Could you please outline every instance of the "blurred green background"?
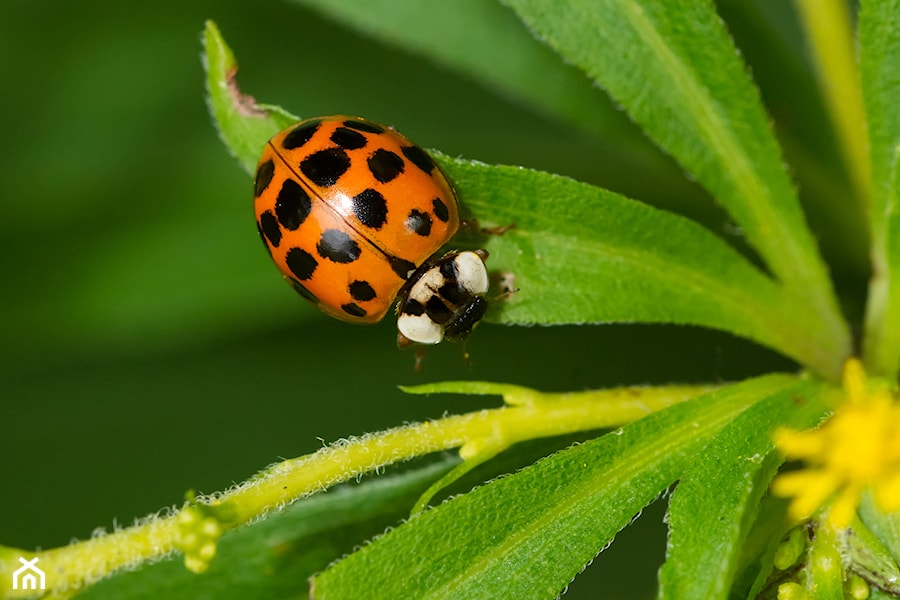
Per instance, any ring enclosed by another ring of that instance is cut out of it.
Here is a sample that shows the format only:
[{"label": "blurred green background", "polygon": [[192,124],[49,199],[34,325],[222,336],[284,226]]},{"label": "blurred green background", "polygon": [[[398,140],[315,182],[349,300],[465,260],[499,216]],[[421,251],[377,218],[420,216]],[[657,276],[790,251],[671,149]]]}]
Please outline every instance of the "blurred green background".
[{"label": "blurred green background", "polygon": [[[357,327],[327,319],[306,305],[280,278],[258,239],[252,216],[249,178],[221,146],[204,105],[199,38],[205,18],[215,19],[241,62],[240,83],[246,92],[303,116],[349,112],[393,125],[423,146],[486,162],[527,165],[593,182],[657,204],[675,203],[722,234],[727,224],[690,182],[654,188],[654,177],[629,178],[615,156],[583,130],[550,119],[451,70],[342,27],[298,5],[281,1],[36,2],[7,0],[0,5],[0,199],[0,258],[4,280],[0,300],[0,544],[29,548],[50,548],[180,502],[188,488],[208,493],[228,487],[278,459],[315,451],[325,441],[497,403],[493,399],[405,396],[395,386],[456,378],[515,382],[548,390],[574,390],[620,384],[721,381],[793,365],[769,352],[727,335],[690,328],[621,325],[517,328],[483,325],[468,343],[469,365],[459,345],[429,349],[422,373],[413,371],[414,354],[395,349],[394,322]],[[665,550],[659,502],[638,527],[629,529],[572,587],[569,597],[651,596],[655,569]],[[642,579],[620,563],[647,558]],[[666,158],[659,159],[668,174],[678,171]]]}]

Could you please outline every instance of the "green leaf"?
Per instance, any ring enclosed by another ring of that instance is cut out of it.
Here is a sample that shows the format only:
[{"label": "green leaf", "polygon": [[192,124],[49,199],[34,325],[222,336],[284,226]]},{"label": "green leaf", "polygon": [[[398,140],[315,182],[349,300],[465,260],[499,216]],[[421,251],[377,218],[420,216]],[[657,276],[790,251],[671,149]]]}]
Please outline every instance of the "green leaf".
[{"label": "green leaf", "polygon": [[864,523],[871,531],[887,548],[896,563],[900,563],[900,513],[884,514],[874,503],[871,493],[867,493],[863,497],[859,511],[860,517]]},{"label": "green leaf", "polygon": [[[645,173],[653,173],[654,188],[646,198],[634,184],[627,187],[631,194],[659,207],[661,187],[666,189],[666,207],[680,207],[690,201],[692,214],[697,214],[697,197],[673,162],[665,159],[632,122],[573,66],[562,61],[524,29],[513,13],[494,2],[460,0],[450,3],[397,2],[393,0],[294,0],[332,20],[461,73],[495,90],[497,94],[593,133],[604,151],[597,172],[604,182],[611,182],[610,169],[629,184],[645,179]],[[864,268],[868,261],[864,220],[855,204],[846,202],[852,192],[836,150],[835,138],[825,115],[814,79],[792,29],[784,27],[784,14],[792,9],[742,0],[723,0],[716,3],[749,63],[773,117],[784,151],[801,192],[815,209],[809,216],[821,244],[827,244],[829,262],[846,270]]]},{"label": "green leaf", "polygon": [[299,3],[364,33],[451,67],[489,85],[503,94],[521,98],[535,107],[600,135],[615,135],[618,130],[631,129],[627,119],[576,69],[559,61],[553,52],[535,40],[512,13],[497,3],[478,0],[456,0],[450,3],[397,2],[393,0],[294,0]]},{"label": "green leaf", "polygon": [[795,4],[799,18],[803,25],[810,54],[817,73],[822,95],[828,109],[838,145],[854,185],[852,200],[862,204],[869,195],[868,180],[870,170],[865,127],[865,115],[855,52],[854,32],[850,11],[845,0],[797,0]]},{"label": "green leaf", "polygon": [[266,141],[277,132],[299,119],[277,107],[257,104],[254,98],[242,93],[236,83],[237,63],[231,50],[226,44],[215,23],[208,20],[205,24],[203,39],[204,52],[203,61],[206,72],[207,102],[222,140],[248,173],[254,173],[259,156]]},{"label": "green leaf", "polygon": [[865,272],[869,267],[867,223],[858,202],[847,201],[854,195],[846,164],[842,161],[841,148],[828,115],[809,60],[809,51],[803,44],[803,37],[796,19],[794,2],[775,3],[740,0],[717,0],[716,5],[751,72],[771,116],[776,135],[796,184],[801,201],[826,261],[835,275]]},{"label": "green leaf", "polygon": [[550,3],[539,0],[505,0],[534,31],[567,60],[583,69],[592,79],[610,92],[655,141],[672,154],[726,208],[770,269],[795,294],[804,300],[829,336],[840,346],[841,359],[850,352],[850,339],[833,294],[830,281],[781,160],[781,154],[755,88],[710,1],[624,0],[566,0]]},{"label": "green leaf", "polygon": [[860,67],[868,127],[871,159],[871,197],[869,214],[872,240],[873,276],[870,285],[866,319],[865,354],[867,366],[873,373],[894,378],[900,368],[900,213],[897,209],[897,191],[900,186],[898,170],[898,150],[900,146],[900,113],[896,110],[900,100],[900,89],[897,84],[900,74],[900,45],[897,41],[900,30],[900,0],[870,0],[862,3],[859,22]]},{"label": "green leaf", "polygon": [[[506,275],[509,287],[522,290],[497,304],[488,321],[516,324],[647,322],[705,325],[757,340],[823,373],[837,373],[842,353],[840,341],[828,336],[814,316],[721,240],[688,219],[643,205],[599,188],[554,175],[513,167],[491,166],[432,153],[456,185],[465,209],[483,224],[516,225],[514,231],[482,241],[492,254],[489,265],[493,271]],[[256,165],[257,151],[280,119],[272,109],[266,118],[234,108],[234,59],[212,23],[206,33],[208,49],[229,60],[208,60],[213,114],[227,119],[219,122],[223,139],[244,165]],[[212,94],[223,87],[228,93]]]},{"label": "green leaf", "polygon": [[502,478],[423,513],[336,564],[313,580],[318,600],[352,597],[364,588],[369,598],[556,598],[566,585],[640,510],[681,475],[707,439],[745,409],[773,394],[789,399],[810,385],[791,376],[773,375],[741,383],[661,411],[596,440],[570,448],[506,478]]},{"label": "green leaf", "polygon": [[648,206],[607,191],[563,177],[512,167],[483,165],[437,154],[436,158],[454,182],[465,207],[483,224],[517,226],[506,234],[483,240],[491,255],[487,263],[492,270],[511,274],[509,286],[521,290],[498,303],[488,320],[524,324],[651,322],[703,325],[735,333],[768,345],[823,373],[838,373],[844,346],[828,333],[811,313],[715,235],[690,220]]},{"label": "green leaf", "polygon": [[193,600],[197,598],[248,599],[307,598],[309,576],[408,514],[409,508],[423,491],[458,461],[450,459],[400,475],[376,479],[357,486],[345,486],[298,502],[256,524],[227,533],[219,542],[217,555],[208,571],[200,575],[186,571],[181,554],[129,573],[122,572],[87,589],[76,597],[80,600],[106,598],[129,599],[158,598]]},{"label": "green leaf", "polygon": [[[859,519],[855,519],[850,528],[843,531],[841,540],[842,556],[847,569],[851,570],[884,591],[888,591],[896,595],[900,595],[900,569],[896,560],[889,550],[876,534]],[[872,516],[877,525],[884,525],[885,515]],[[866,511],[861,507],[861,513]]]},{"label": "green leaf", "polygon": [[610,160],[625,166],[632,178],[651,171],[674,186],[684,185],[684,178],[671,161],[666,160],[615,105],[574,67],[566,63],[530,34],[512,12],[497,3],[480,0],[456,0],[452,2],[398,2],[394,0],[294,0],[299,3],[357,30],[457,71],[494,90],[500,95],[592,133],[606,149]]},{"label": "green leaf", "polygon": [[[781,549],[785,534],[790,531],[793,524],[787,517],[788,499],[768,495],[763,497],[756,510],[756,518],[743,540],[738,571],[735,575],[733,583],[733,598],[747,598],[768,597],[763,591],[765,587],[777,586],[779,576],[785,576],[785,572],[780,572],[770,579],[775,568],[776,557]],[[794,543],[804,543],[802,539],[798,539],[795,533]]]},{"label": "green leaf", "polygon": [[[776,427],[783,426],[805,429],[815,424],[829,410],[820,384],[812,380],[797,384],[790,392],[769,397],[746,410],[712,438],[681,478],[670,502],[668,517],[670,530],[666,562],[660,571],[660,598],[702,598],[710,600],[729,597],[733,580],[739,570],[744,541],[756,515],[759,504],[782,460],[773,451],[772,433]],[[798,407],[798,397],[805,400]]]}]

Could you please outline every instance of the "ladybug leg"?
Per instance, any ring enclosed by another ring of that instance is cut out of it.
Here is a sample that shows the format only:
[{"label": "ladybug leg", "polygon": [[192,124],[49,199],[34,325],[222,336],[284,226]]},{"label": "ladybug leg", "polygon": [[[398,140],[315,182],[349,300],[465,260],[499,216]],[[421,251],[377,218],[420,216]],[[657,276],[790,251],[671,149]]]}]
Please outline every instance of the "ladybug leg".
[{"label": "ladybug leg", "polygon": [[419,345],[416,349],[415,356],[414,371],[418,373],[423,371],[422,365],[426,354],[426,349],[424,345]]},{"label": "ladybug leg", "polygon": [[508,289],[491,298],[491,302],[500,301],[506,301],[513,297],[519,291],[519,288],[515,288],[513,289]]},{"label": "ladybug leg", "polygon": [[397,339],[397,344],[398,348],[403,349],[415,346],[415,354],[414,371],[418,373],[422,371],[422,367],[426,353],[426,347],[423,345],[411,340],[401,333],[398,332]]},{"label": "ladybug leg", "polygon": [[411,340],[401,333],[398,332],[397,339],[397,344],[398,348],[403,349],[411,347],[416,344],[416,343]]},{"label": "ladybug leg", "polygon": [[508,231],[516,228],[516,224],[514,222],[504,226],[488,227],[480,227],[477,219],[466,219],[460,221],[460,229],[464,231],[472,231],[480,233],[484,235],[503,235]]},{"label": "ladybug leg", "polygon": [[468,368],[472,368],[473,364],[470,353],[467,346],[467,342],[464,340],[462,347],[462,356],[464,365]]},{"label": "ladybug leg", "polygon": [[502,236],[508,231],[516,228],[516,224],[517,223],[513,222],[506,225],[493,227],[479,228],[480,232],[486,235],[493,235]]}]

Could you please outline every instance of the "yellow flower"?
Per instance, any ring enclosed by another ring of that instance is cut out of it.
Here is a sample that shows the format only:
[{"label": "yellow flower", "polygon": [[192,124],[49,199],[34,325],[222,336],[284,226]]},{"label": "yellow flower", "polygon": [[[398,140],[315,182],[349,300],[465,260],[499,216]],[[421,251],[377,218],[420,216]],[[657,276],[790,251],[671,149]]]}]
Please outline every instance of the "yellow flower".
[{"label": "yellow flower", "polygon": [[842,528],[850,524],[863,492],[871,490],[876,504],[884,513],[900,511],[900,406],[887,389],[869,389],[863,367],[856,358],[846,362],[843,377],[845,398],[832,417],[817,429],[801,432],[785,429],[775,431],[775,445],[791,460],[803,460],[806,464],[804,469],[781,474],[772,483],[773,494],[792,498],[788,513],[793,519],[804,520],[829,501],[828,520],[833,527]]}]

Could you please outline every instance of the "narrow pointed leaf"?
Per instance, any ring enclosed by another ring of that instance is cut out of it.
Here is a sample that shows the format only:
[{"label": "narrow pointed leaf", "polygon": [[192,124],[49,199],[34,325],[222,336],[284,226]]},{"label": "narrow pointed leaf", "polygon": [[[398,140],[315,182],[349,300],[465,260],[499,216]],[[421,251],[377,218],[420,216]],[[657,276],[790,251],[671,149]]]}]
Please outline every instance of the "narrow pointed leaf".
[{"label": "narrow pointed leaf", "polygon": [[243,94],[238,87],[236,80],[238,65],[233,54],[213,21],[207,21],[203,32],[203,61],[206,74],[207,102],[223,142],[248,173],[254,172],[261,151],[266,141],[281,129],[296,121],[295,117],[277,107],[258,105],[253,97]]},{"label": "narrow pointed leaf", "polygon": [[589,185],[558,176],[513,167],[491,166],[440,156],[439,161],[454,182],[467,209],[483,223],[517,226],[505,234],[483,240],[491,254],[487,265],[501,275],[508,274],[509,285],[520,290],[499,303],[490,320],[511,323],[560,324],[564,323],[653,322],[702,325],[735,333],[765,344],[823,373],[839,372],[842,344],[822,330],[815,316],[718,238],[694,222]]},{"label": "narrow pointed leaf", "polygon": [[828,275],[807,225],[781,158],[781,154],[755,88],[710,0],[566,0],[550,3],[539,0],[505,0],[534,31],[567,60],[583,69],[592,79],[611,93],[656,142],[669,152],[726,208],[770,269],[792,292],[804,299],[829,335],[840,343],[842,357],[849,353],[849,334],[839,312]]},{"label": "narrow pointed leaf", "polygon": [[795,5],[805,33],[807,46],[816,70],[822,95],[826,104],[839,147],[855,188],[849,204],[864,202],[869,195],[869,173],[870,169],[865,127],[866,122],[855,50],[854,30],[847,0],[796,0]]},{"label": "narrow pointed leaf", "polygon": [[772,396],[748,409],[720,431],[698,455],[678,484],[670,502],[668,521],[670,529],[666,562],[660,571],[660,599],[702,598],[710,600],[729,598],[732,583],[739,569],[744,540],[757,513],[758,505],[781,461],[773,453],[772,433],[776,427],[785,425],[805,429],[815,424],[827,411],[822,386],[813,380],[796,385],[791,393]]},{"label": "narrow pointed leaf", "polygon": [[769,579],[775,569],[775,560],[783,538],[794,524],[788,519],[787,512],[788,499],[768,495],[763,497],[758,506],[756,518],[743,540],[738,572],[734,576],[732,598],[756,598],[761,595],[764,588],[778,584]]},{"label": "narrow pointed leaf", "polygon": [[306,6],[359,31],[451,67],[489,85],[504,95],[518,97],[533,106],[598,134],[610,134],[630,127],[625,117],[576,69],[561,62],[553,52],[535,40],[512,13],[497,3],[478,0],[456,0],[450,3],[397,2],[393,0],[294,0],[299,4]]},{"label": "narrow pointed leaf", "polygon": [[[842,343],[829,335],[811,313],[724,242],[690,220],[641,204],[608,191],[562,177],[515,167],[491,166],[433,153],[458,190],[466,212],[484,225],[516,225],[505,235],[482,236],[471,244],[484,245],[491,253],[489,265],[509,289],[519,290],[496,304],[487,321],[515,324],[542,324],[646,322],[702,325],[744,336],[775,349],[816,370],[827,373],[838,371]],[[234,59],[208,60],[210,103],[227,145],[245,166],[255,165],[258,150],[287,113],[270,107],[266,113],[248,112],[235,105],[235,98],[244,98],[233,84]],[[213,25],[207,26],[207,50],[231,58],[231,53]]]},{"label": "narrow pointed leaf", "polygon": [[861,3],[859,23],[860,68],[867,117],[871,158],[871,198],[869,211],[872,243],[873,269],[866,319],[865,353],[867,365],[874,373],[894,378],[900,368],[900,213],[898,207],[900,132],[900,85],[900,46],[897,41],[900,30],[900,0],[869,0]]},{"label": "narrow pointed leaf", "polygon": [[[844,531],[842,537],[842,555],[848,568],[882,590],[891,592],[895,595],[900,595],[900,567],[889,549],[876,533],[877,528],[869,529],[864,522],[855,518],[849,529]],[[874,515],[863,506],[860,506],[860,515],[865,516],[868,511],[870,517],[868,521],[872,522]],[[874,521],[880,520],[876,516]]]},{"label": "narrow pointed leaf", "polygon": [[354,597],[364,590],[368,598],[514,598],[556,598],[573,577],[649,502],[681,475],[705,441],[737,415],[760,400],[773,395],[788,396],[809,385],[790,376],[773,375],[738,384],[664,410],[593,441],[567,449],[516,474],[500,479],[423,513],[341,561],[314,579],[315,597],[319,600]]},{"label": "narrow pointed leaf", "polygon": [[[864,496],[860,506],[860,517],[866,525],[879,539],[887,548],[896,564],[900,564],[900,513],[885,514],[876,506],[870,492]],[[896,582],[900,583],[900,577]]]},{"label": "narrow pointed leaf", "polygon": [[742,56],[749,66],[772,120],[774,129],[797,188],[809,222],[827,263],[835,275],[865,271],[869,266],[867,221],[858,201],[850,201],[854,192],[847,166],[842,159],[840,146],[809,60],[809,49],[804,45],[799,25],[792,27],[789,19],[795,11],[796,2],[775,3],[740,0],[716,0],[716,9],[722,16]]},{"label": "narrow pointed leaf", "polygon": [[633,178],[652,170],[658,182],[691,193],[682,175],[672,162],[664,158],[602,91],[597,89],[578,69],[560,60],[552,51],[533,37],[513,13],[498,3],[479,0],[456,0],[452,2],[397,2],[393,0],[294,0],[346,26],[453,70],[495,91],[501,96],[593,134],[605,149],[603,156]]}]

